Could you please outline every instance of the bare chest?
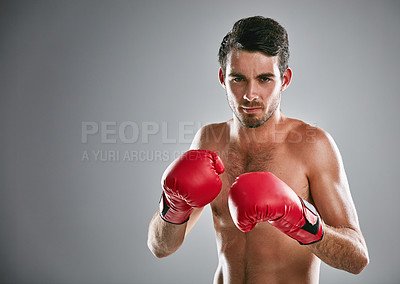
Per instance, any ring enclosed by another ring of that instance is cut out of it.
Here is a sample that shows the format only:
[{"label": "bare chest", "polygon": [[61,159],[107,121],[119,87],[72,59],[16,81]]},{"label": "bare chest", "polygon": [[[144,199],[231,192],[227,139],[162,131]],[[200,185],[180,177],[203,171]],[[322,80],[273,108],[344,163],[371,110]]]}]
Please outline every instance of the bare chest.
[{"label": "bare chest", "polygon": [[218,152],[225,165],[225,172],[220,176],[222,181],[222,188],[221,192],[211,205],[214,213],[214,217],[229,217],[227,202],[228,195],[230,187],[236,178],[243,173],[268,171],[273,173],[291,187],[298,195],[307,200],[310,198],[309,191],[309,186],[304,163],[296,152],[284,145],[276,145],[261,147],[256,147],[244,151],[234,145],[229,145],[223,150]]},{"label": "bare chest", "polygon": [[289,185],[293,190],[299,194],[303,193],[302,191],[306,186],[308,189],[308,181],[306,175],[305,163],[304,162],[295,150],[286,145],[282,144],[275,145],[273,144],[266,146],[255,146],[244,151],[234,145],[230,145],[223,151],[220,154],[226,168],[225,175],[223,178],[226,185],[230,186],[236,178],[243,173],[268,171],[273,173]]}]

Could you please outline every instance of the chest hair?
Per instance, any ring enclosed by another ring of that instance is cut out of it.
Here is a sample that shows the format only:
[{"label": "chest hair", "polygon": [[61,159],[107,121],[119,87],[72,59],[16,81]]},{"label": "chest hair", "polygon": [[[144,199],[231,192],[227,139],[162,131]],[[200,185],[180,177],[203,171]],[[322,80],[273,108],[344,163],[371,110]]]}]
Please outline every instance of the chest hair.
[{"label": "chest hair", "polygon": [[230,184],[232,184],[236,177],[244,173],[252,172],[271,171],[274,160],[274,148],[270,146],[269,147],[263,146],[256,146],[251,148],[244,151],[234,144],[228,146],[228,150],[224,153],[223,158],[225,164],[227,177]]}]

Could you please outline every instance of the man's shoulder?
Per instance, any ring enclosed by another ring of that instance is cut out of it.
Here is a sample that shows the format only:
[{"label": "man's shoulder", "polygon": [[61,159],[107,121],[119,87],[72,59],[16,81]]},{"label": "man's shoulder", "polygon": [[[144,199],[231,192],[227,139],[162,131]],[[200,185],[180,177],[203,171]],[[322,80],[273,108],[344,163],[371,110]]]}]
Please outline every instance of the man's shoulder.
[{"label": "man's shoulder", "polygon": [[198,131],[192,143],[191,148],[214,150],[213,151],[219,150],[219,147],[226,144],[229,139],[229,121],[224,122],[207,124],[201,127]]},{"label": "man's shoulder", "polygon": [[211,123],[203,126],[203,127],[199,130],[207,133],[208,132],[215,132],[226,131],[229,126],[230,121],[225,121],[223,122],[215,123]]},{"label": "man's shoulder", "polygon": [[326,146],[332,142],[332,138],[330,134],[322,128],[315,126],[303,121],[298,119],[288,118],[287,121],[288,126],[287,141],[290,143],[298,143],[303,145],[307,147],[316,147]]},{"label": "man's shoulder", "polygon": [[326,162],[329,160],[336,160],[340,157],[340,153],[332,136],[325,130],[319,127],[310,124],[300,120],[293,119],[291,122],[290,132],[288,135],[288,143],[295,147],[297,152],[301,154],[303,158],[311,164],[319,165],[322,163],[327,164]]}]

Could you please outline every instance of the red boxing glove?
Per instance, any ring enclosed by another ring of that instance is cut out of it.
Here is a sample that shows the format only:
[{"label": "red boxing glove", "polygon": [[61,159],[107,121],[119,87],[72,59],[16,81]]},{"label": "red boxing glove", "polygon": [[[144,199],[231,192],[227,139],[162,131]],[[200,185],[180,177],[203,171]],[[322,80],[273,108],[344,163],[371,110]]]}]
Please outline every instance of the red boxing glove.
[{"label": "red boxing glove", "polygon": [[231,186],[228,198],[229,209],[235,225],[243,232],[248,232],[252,230],[257,223],[267,221],[278,229],[296,240],[301,244],[310,244],[321,240],[324,234],[321,219],[313,205],[299,197],[289,186],[270,172],[252,172],[240,175]]},{"label": "red boxing glove", "polygon": [[212,201],[220,192],[222,185],[219,174],[223,173],[225,169],[222,161],[218,155],[214,152],[206,150],[190,150],[171,163],[164,173],[162,179],[163,192],[160,203],[160,214],[162,219],[173,224],[182,224],[186,222],[194,208],[199,208],[203,207]]}]

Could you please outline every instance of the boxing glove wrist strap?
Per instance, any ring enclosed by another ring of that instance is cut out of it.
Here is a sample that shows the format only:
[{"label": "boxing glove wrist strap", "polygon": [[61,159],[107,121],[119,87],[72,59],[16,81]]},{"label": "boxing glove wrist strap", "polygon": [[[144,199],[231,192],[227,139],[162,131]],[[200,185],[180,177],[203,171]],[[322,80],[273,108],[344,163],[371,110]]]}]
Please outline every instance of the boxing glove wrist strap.
[{"label": "boxing glove wrist strap", "polygon": [[166,196],[164,192],[163,192],[161,197],[159,206],[160,208],[159,213],[160,211],[160,217],[165,221],[172,224],[178,225],[186,223],[189,219],[190,215],[193,210],[190,206],[186,206],[185,210],[178,210],[172,206],[171,205]]},{"label": "boxing glove wrist strap", "polygon": [[320,241],[323,237],[324,233],[321,219],[314,206],[310,203],[300,197],[299,197],[302,207],[302,214],[303,216],[301,224],[296,226],[287,226],[284,218],[269,222],[274,226],[289,236],[293,238],[298,241],[302,245],[307,245],[315,243]]},{"label": "boxing glove wrist strap", "polygon": [[299,243],[303,245],[315,243],[321,241],[324,235],[323,227],[322,225],[322,221],[316,209],[312,204],[305,200],[300,197],[299,198],[303,206],[303,213],[305,221],[304,225],[300,229],[307,233],[305,234],[306,238],[302,241],[299,240]]}]

